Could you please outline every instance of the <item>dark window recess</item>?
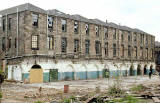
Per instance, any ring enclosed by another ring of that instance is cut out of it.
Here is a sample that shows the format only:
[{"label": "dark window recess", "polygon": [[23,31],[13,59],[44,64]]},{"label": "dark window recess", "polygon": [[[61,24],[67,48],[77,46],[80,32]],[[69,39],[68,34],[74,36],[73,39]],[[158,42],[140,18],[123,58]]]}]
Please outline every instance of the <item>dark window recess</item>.
[{"label": "dark window recess", "polygon": [[148,45],[148,36],[146,34],[146,45]]},{"label": "dark window recess", "polygon": [[95,41],[95,48],[96,54],[100,54],[101,50],[101,45],[100,41]]},{"label": "dark window recess", "polygon": [[89,24],[85,24],[85,27],[86,35],[89,35]]},{"label": "dark window recess", "polygon": [[11,20],[13,19],[9,18],[8,23],[8,29],[11,30]]},{"label": "dark window recess", "polygon": [[8,41],[8,48],[11,48],[11,38],[9,38]]},{"label": "dark window recess", "polygon": [[15,38],[15,48],[17,48],[17,38]]},{"label": "dark window recess", "polygon": [[67,30],[67,24],[65,19],[63,19],[61,20],[62,28],[62,32],[66,32]]},{"label": "dark window recess", "polygon": [[89,54],[90,48],[90,40],[85,40],[85,53],[88,54]]},{"label": "dark window recess", "polygon": [[48,17],[48,28],[52,29],[53,27],[53,19],[54,21],[53,17]]},{"label": "dark window recess", "polygon": [[116,57],[116,44],[113,44],[113,57]]},{"label": "dark window recess", "polygon": [[128,42],[131,42],[131,34],[132,33],[128,32]]},{"label": "dark window recess", "polygon": [[51,50],[53,49],[54,45],[54,38],[51,36],[49,36],[48,39],[48,49]]},{"label": "dark window recess", "polygon": [[146,59],[148,59],[148,48],[146,48]]},{"label": "dark window recess", "polygon": [[5,47],[5,37],[2,37],[2,49],[4,52],[6,48]]},{"label": "dark window recess", "polygon": [[62,53],[66,53],[67,49],[67,37],[66,39],[65,37],[61,39],[61,51]]},{"label": "dark window recess", "polygon": [[116,39],[116,29],[113,29],[113,39]]},{"label": "dark window recess", "polygon": [[97,26],[95,26],[95,32],[97,37],[99,37],[99,27]]},{"label": "dark window recess", "polygon": [[137,58],[137,47],[135,47],[135,58]]},{"label": "dark window recess", "polygon": [[38,15],[36,14],[32,14],[32,25],[36,27],[38,27]]},{"label": "dark window recess", "polygon": [[137,34],[134,34],[134,44],[137,44]]},{"label": "dark window recess", "polygon": [[124,45],[121,45],[122,49],[122,57],[124,57]]},{"label": "dark window recess", "polygon": [[5,31],[5,19],[3,19],[3,31]]},{"label": "dark window recess", "polygon": [[141,58],[143,58],[143,47],[140,47],[141,53]]},{"label": "dark window recess", "polygon": [[124,31],[122,31],[121,36],[121,40],[123,43],[124,39]]},{"label": "dark window recess", "polygon": [[74,33],[78,34],[78,29],[79,31],[78,27],[79,29],[79,25],[77,21],[75,21],[74,24]]},{"label": "dark window recess", "polygon": [[104,49],[105,53],[105,56],[108,56],[108,43],[105,43]]},{"label": "dark window recess", "polygon": [[131,46],[128,46],[128,57],[131,57]]},{"label": "dark window recess", "polygon": [[108,37],[108,29],[106,28],[104,30],[104,34],[106,40]]},{"label": "dark window recess", "polygon": [[74,52],[78,52],[79,50],[79,41],[80,40],[76,39],[74,41]]},{"label": "dark window recess", "polygon": [[31,44],[32,47],[30,48],[35,49],[37,50],[38,48],[38,35],[32,35],[32,43],[31,41],[32,45]]}]

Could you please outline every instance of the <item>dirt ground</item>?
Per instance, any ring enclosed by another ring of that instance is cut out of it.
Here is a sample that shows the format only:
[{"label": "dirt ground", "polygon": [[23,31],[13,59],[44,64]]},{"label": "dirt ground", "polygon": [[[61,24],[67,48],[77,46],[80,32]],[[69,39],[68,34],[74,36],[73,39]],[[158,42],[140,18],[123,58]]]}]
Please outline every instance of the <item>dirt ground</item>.
[{"label": "dirt ground", "polygon": [[[73,95],[76,97],[78,97],[92,95],[96,94],[96,87],[99,87],[101,92],[105,92],[106,89],[113,84],[115,80],[114,78],[110,78],[109,80],[107,79],[102,79],[86,80],[68,81],[62,81],[49,83],[33,84],[14,83],[8,82],[3,83],[2,88],[3,96],[2,103],[33,103],[38,100],[48,103],[51,101],[58,101],[65,97],[69,97],[69,96]],[[120,77],[121,84],[123,89],[128,90],[135,85],[142,84],[147,86],[148,85],[159,85],[160,83],[160,78],[157,76],[152,76],[152,78],[150,80],[148,76],[135,76],[133,77]],[[64,93],[64,85],[69,85],[69,91],[68,93]]]}]

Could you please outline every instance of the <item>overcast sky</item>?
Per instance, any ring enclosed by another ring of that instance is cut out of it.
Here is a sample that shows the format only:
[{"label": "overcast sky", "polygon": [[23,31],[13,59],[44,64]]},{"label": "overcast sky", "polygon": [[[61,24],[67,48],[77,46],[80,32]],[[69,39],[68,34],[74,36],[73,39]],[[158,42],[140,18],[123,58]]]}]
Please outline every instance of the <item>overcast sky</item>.
[{"label": "overcast sky", "polygon": [[41,8],[46,10],[49,9],[57,9],[68,14],[79,14],[88,18],[92,19],[97,18],[104,21],[113,22],[121,25],[125,25],[134,28],[138,28],[146,32],[155,36],[157,41],[160,41],[159,31],[160,29],[160,0],[1,0],[0,6],[0,10],[1,10],[14,6],[26,3],[30,3],[37,6],[41,7]]}]

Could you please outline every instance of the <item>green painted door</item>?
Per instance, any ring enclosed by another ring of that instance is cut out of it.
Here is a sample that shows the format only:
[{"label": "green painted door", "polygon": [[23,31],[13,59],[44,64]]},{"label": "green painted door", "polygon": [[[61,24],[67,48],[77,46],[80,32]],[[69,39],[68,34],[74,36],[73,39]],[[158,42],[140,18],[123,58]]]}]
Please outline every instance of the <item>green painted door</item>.
[{"label": "green painted door", "polygon": [[49,74],[49,81],[52,82],[59,80],[58,79],[58,69],[50,69]]}]

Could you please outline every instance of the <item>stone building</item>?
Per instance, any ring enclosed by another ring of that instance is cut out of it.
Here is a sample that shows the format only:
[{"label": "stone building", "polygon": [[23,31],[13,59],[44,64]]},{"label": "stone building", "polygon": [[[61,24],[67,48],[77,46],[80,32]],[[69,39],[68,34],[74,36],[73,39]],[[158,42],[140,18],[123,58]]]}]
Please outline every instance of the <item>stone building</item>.
[{"label": "stone building", "polygon": [[137,29],[133,29],[126,26],[121,26],[111,22],[104,22],[98,19],[88,19],[80,15],[71,15],[67,14],[55,9],[51,10],[44,10],[31,4],[25,4],[10,8],[0,11],[1,16],[0,33],[0,46],[1,50],[5,55],[0,58],[7,64],[5,71],[8,72],[8,79],[11,79],[23,81],[29,81],[30,83],[41,82],[50,82],[60,80],[71,80],[88,79],[101,78],[107,76],[105,75],[109,70],[110,76],[125,75],[123,76],[132,75],[147,75],[149,70],[154,71],[155,67],[154,58],[154,51],[155,37],[141,30]]},{"label": "stone building", "polygon": [[160,73],[160,42],[156,41],[155,44],[155,60],[157,72],[158,70]]}]

